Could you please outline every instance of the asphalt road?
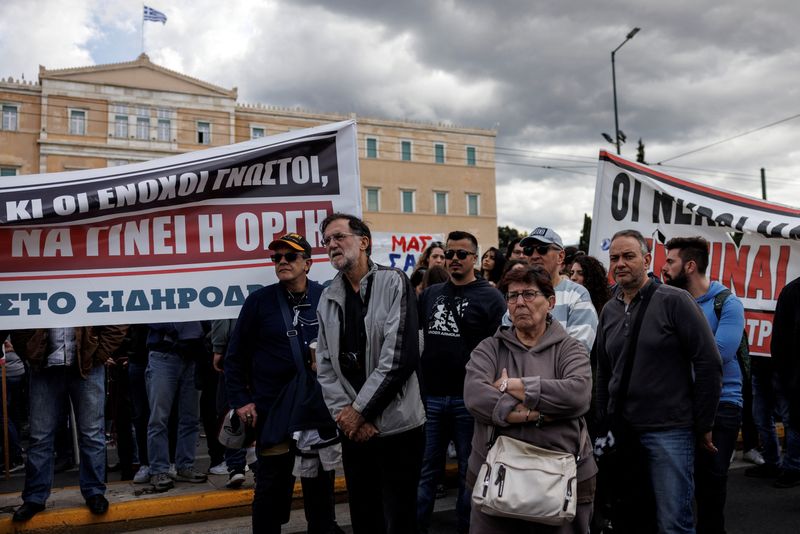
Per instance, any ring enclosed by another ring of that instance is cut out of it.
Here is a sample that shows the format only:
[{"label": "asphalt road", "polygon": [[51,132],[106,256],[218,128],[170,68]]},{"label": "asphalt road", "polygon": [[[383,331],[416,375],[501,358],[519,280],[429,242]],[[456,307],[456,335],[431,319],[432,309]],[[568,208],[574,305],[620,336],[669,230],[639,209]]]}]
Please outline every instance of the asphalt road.
[{"label": "asphalt road", "polygon": [[[730,472],[728,502],[726,509],[727,527],[728,534],[800,534],[800,486],[788,489],[777,489],[772,487],[771,480],[752,479],[744,476],[744,468],[750,465],[736,462]],[[244,517],[146,530],[163,534],[193,533],[200,534],[241,534],[250,530],[250,517]],[[438,534],[451,533],[455,531],[455,489],[449,489],[447,497],[437,501],[436,508],[432,522],[430,534]],[[306,532],[302,510],[295,510],[292,515],[292,521],[284,527],[283,532],[288,533]],[[337,506],[337,517],[346,532],[352,532],[349,528],[349,517],[346,503]]]}]

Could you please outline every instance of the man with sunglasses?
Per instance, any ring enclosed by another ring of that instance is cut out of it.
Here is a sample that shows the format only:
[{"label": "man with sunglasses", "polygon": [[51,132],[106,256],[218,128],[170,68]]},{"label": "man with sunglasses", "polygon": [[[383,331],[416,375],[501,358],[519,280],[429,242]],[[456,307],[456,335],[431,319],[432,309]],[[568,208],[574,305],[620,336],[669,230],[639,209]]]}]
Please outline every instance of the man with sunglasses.
[{"label": "man with sunglasses", "polygon": [[[565,252],[562,238],[553,230],[546,227],[538,227],[520,242],[524,255],[531,265],[541,265],[550,275],[555,290],[556,304],[551,313],[552,317],[560,322],[569,335],[581,342],[590,352],[594,342],[598,321],[598,317],[591,300],[591,296],[586,288],[560,275],[561,267],[564,262]],[[503,325],[511,325],[510,318],[507,313],[503,319]]]},{"label": "man with sunglasses", "polygon": [[321,232],[331,263],[339,272],[321,296],[318,312],[320,325],[317,352],[318,377],[329,409],[342,431],[343,463],[347,485],[352,526],[354,534],[405,533],[416,532],[416,494],[423,452],[425,416],[420,394],[418,377],[419,357],[418,323],[415,292],[407,276],[398,269],[377,265],[370,260],[371,234],[367,224],[353,215],[334,213],[321,222]]},{"label": "man with sunglasses", "polygon": [[422,355],[422,370],[427,423],[425,453],[418,492],[417,512],[420,533],[427,532],[434,504],[436,487],[443,475],[448,444],[452,440],[456,446],[459,468],[459,483],[456,507],[458,532],[469,532],[471,494],[466,484],[467,466],[471,450],[474,421],[464,404],[463,393],[466,365],[474,348],[484,339],[495,334],[507,308],[502,294],[483,278],[477,278],[475,268],[478,246],[477,239],[472,234],[455,230],[448,235],[445,251],[446,266],[452,278],[447,282],[431,286],[422,293],[419,305],[420,323],[424,331],[424,351]]},{"label": "man with sunglasses", "polygon": [[[307,277],[312,264],[312,247],[302,235],[290,233],[268,244],[278,282],[255,291],[245,301],[230,338],[224,362],[225,383],[229,401],[243,423],[255,428],[258,462],[255,474],[256,486],[252,508],[253,532],[280,533],[281,525],[289,521],[294,477],[295,454],[292,448],[291,437],[281,423],[280,414],[270,413],[273,406],[282,405],[282,392],[296,377],[298,370],[292,347],[292,336],[297,339],[301,357],[306,366],[306,372],[310,372],[311,352],[308,345],[316,339],[318,332],[316,312],[323,287]],[[315,476],[301,476],[309,532],[322,533],[334,532],[333,471],[324,471],[320,465]],[[328,424],[316,425],[316,421],[289,421],[289,431],[300,425],[317,431],[322,443],[336,439],[336,429],[320,398],[318,409],[302,412],[308,416],[322,413]],[[303,407],[313,401],[304,398]],[[293,415],[301,410],[291,409]]]}]

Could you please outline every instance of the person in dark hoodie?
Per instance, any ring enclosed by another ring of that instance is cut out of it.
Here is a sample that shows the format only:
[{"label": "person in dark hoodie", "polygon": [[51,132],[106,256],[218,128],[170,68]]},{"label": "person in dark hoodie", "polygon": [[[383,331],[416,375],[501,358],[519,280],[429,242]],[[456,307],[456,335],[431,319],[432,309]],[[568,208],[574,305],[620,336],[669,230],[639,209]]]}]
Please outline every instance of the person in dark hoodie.
[{"label": "person in dark hoodie", "polygon": [[502,434],[542,448],[577,455],[577,506],[574,521],[558,526],[543,526],[520,519],[491,516],[473,507],[471,515],[471,531],[478,533],[524,532],[577,533],[586,534],[589,530],[597,469],[583,415],[590,406],[592,384],[590,362],[585,346],[567,333],[559,321],[553,319],[551,313],[555,305],[555,293],[550,274],[538,265],[509,271],[498,285],[505,297],[513,326],[499,328],[492,337],[484,340],[475,348],[467,365],[464,398],[467,408],[475,418],[475,431],[469,464],[468,485],[474,487],[479,469],[486,459],[489,442],[496,428]]},{"label": "person in dark hoodie", "polygon": [[421,533],[426,532],[434,505],[436,486],[444,472],[446,452],[449,442],[453,440],[458,455],[459,471],[458,499],[456,505],[459,532],[467,532],[469,528],[470,506],[470,494],[466,486],[467,463],[470,453],[474,422],[465,406],[463,397],[465,366],[473,349],[482,340],[493,335],[500,325],[506,306],[501,294],[489,281],[476,277],[474,266],[477,262],[477,240],[471,233],[455,231],[448,235],[445,252],[446,265],[451,277],[448,282],[431,286],[422,293],[419,300],[419,315],[424,334],[424,349],[422,355],[422,380],[427,422],[426,427],[426,445],[418,492],[418,525]]}]

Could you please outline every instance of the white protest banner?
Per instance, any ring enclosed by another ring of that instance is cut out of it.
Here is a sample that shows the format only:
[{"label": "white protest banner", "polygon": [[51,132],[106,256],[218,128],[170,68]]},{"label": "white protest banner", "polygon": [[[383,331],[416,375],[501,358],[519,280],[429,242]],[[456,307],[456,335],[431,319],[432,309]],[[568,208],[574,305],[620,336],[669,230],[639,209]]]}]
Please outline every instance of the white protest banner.
[{"label": "white protest banner", "polygon": [[335,210],[360,215],[361,210],[355,121],[346,121],[120,167],[4,178],[0,186],[0,319],[6,329],[179,321],[236,317],[245,297],[258,287],[277,282],[267,247],[271,241],[290,231],[304,234],[313,248],[312,279],[327,280],[335,274],[320,243],[319,223]]},{"label": "white protest banner", "polygon": [[[666,257],[664,242],[673,237],[702,236],[712,244],[707,276],[726,286],[743,301],[746,312],[746,325],[752,354],[769,355],[772,318],[777,298],[784,285],[800,275],[800,209],[738,194],[674,177],[603,151],[600,154],[589,252],[608,266],[608,249],[614,232],[625,229],[638,229],[651,243],[653,272],[659,276]],[[744,233],[738,247],[732,237],[735,232]]]},{"label": "white protest banner", "polygon": [[408,275],[412,274],[419,256],[434,241],[444,242],[444,234],[395,233],[387,232],[374,232],[372,236],[372,250],[371,259],[376,263],[401,269]]}]

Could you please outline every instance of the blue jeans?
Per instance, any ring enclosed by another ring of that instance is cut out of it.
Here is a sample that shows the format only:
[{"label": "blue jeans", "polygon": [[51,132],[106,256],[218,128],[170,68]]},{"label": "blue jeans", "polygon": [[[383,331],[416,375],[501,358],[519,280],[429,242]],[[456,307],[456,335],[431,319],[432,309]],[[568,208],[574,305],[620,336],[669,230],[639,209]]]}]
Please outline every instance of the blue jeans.
[{"label": "blue jeans", "polygon": [[44,504],[49,496],[53,480],[54,460],[54,438],[56,429],[60,421],[61,407],[68,395],[75,412],[80,458],[79,482],[82,496],[86,498],[105,493],[106,458],[104,417],[105,395],[105,369],[102,365],[92,368],[85,379],[81,377],[79,369],[75,365],[67,367],[62,366],[30,371],[30,442],[26,467],[26,478],[22,498],[24,502]]},{"label": "blue jeans", "polygon": [[151,351],[145,375],[150,411],[150,418],[148,424],[147,441],[150,471],[151,475],[167,473],[169,468],[169,456],[168,427],[171,409],[176,396],[178,400],[178,432],[175,456],[175,461],[177,469],[188,469],[193,467],[196,448],[196,442],[199,432],[199,392],[195,387],[194,362],[174,354]]},{"label": "blue jeans", "polygon": [[696,441],[696,436],[690,427],[660,431],[644,432],[639,435],[639,440],[654,496],[656,521],[659,533],[694,533],[693,507],[694,489],[694,482],[693,478]]},{"label": "blue jeans", "polygon": [[716,534],[725,532],[724,510],[727,493],[728,470],[731,456],[734,451],[741,421],[742,408],[731,402],[721,402],[717,408],[712,433],[712,441],[718,450],[715,454],[697,446],[695,476],[697,511],[697,533],[707,533]]},{"label": "blue jeans", "polygon": [[466,475],[475,421],[465,407],[463,397],[450,397],[426,396],[425,401],[426,415],[424,456],[417,496],[417,518],[419,530],[423,534],[427,532],[434,505],[436,487],[443,477],[446,460],[446,453],[449,442],[453,441],[457,450],[459,475],[458,495],[456,506],[458,532],[466,532],[469,527],[471,493],[466,485]]},{"label": "blue jeans", "polygon": [[[771,371],[771,365],[770,370],[766,372],[752,374],[753,392],[753,413],[755,424],[758,430],[763,450],[762,455],[766,463],[776,467],[780,464],[781,448],[775,428],[775,421],[774,414],[778,414],[783,421],[787,442],[787,453],[790,445],[789,416],[789,406],[788,399],[783,395],[777,375]],[[794,460],[789,459],[788,464],[794,465],[793,469],[800,469],[800,457],[795,443],[795,451]],[[794,436],[791,442],[797,442],[798,438],[797,433],[793,432]]]}]

